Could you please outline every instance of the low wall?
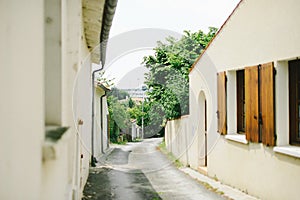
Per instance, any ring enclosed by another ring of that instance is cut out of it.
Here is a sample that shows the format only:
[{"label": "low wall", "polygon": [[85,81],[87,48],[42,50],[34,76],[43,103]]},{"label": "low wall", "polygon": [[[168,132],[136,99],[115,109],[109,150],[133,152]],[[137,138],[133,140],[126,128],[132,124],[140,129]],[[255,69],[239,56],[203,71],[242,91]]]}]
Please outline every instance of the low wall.
[{"label": "low wall", "polygon": [[198,137],[195,130],[189,124],[189,116],[183,116],[182,118],[174,120],[168,121],[165,128],[165,142],[167,150],[173,154],[180,162],[186,166],[190,166],[196,170],[201,163],[201,155],[200,151],[202,145],[199,145]]}]

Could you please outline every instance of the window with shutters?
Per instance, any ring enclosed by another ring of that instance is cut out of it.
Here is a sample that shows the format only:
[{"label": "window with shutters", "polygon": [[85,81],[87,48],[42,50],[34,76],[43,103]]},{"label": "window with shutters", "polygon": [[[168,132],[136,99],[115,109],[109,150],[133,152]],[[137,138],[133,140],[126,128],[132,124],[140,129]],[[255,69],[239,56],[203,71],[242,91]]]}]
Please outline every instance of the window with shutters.
[{"label": "window with shutters", "polygon": [[238,133],[243,134],[245,133],[245,124],[246,120],[245,115],[245,85],[244,74],[244,70],[240,70],[236,72],[236,82],[237,100],[237,129]]},{"label": "window with shutters", "polygon": [[[276,141],[275,128],[275,95],[274,66],[272,62],[261,65],[247,67],[243,70],[236,71],[237,113],[237,129],[239,133],[245,133],[247,141],[257,143],[261,142],[268,146],[274,146]],[[227,134],[226,101],[226,76],[225,72],[220,72],[218,75],[218,109],[217,113],[218,121],[218,132],[221,134]],[[300,97],[299,99],[299,109],[300,107]],[[300,111],[299,113],[299,123],[300,121]]]},{"label": "window with shutters", "polygon": [[290,61],[289,64],[289,107],[290,127],[290,144],[293,145],[299,145],[300,147],[300,63],[299,59],[294,61]]}]

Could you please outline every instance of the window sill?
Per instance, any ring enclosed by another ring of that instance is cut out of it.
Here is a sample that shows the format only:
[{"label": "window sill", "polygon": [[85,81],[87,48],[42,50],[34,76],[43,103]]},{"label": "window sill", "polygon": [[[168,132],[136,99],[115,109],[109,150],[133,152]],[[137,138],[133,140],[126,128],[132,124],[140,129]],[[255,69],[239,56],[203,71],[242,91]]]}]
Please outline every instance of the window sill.
[{"label": "window sill", "polygon": [[287,146],[282,146],[274,147],[273,150],[274,152],[286,155],[293,157],[300,158],[300,147],[295,146],[291,146],[289,145]]},{"label": "window sill", "polygon": [[67,136],[63,136],[66,135],[68,128],[64,127],[50,126],[46,126],[46,130],[45,139],[43,146],[43,161],[50,160],[55,160],[59,154],[60,145],[61,141]]},{"label": "window sill", "polygon": [[246,136],[241,134],[228,134],[230,135],[226,135],[225,138],[225,139],[236,142],[244,144],[248,144],[249,143],[246,139]]}]

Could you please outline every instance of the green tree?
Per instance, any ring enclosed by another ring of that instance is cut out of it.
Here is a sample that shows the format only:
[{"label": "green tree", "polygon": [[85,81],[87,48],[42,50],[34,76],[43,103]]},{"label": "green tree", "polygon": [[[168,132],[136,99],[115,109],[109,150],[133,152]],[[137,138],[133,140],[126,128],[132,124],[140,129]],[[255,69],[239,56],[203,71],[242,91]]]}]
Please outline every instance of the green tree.
[{"label": "green tree", "polygon": [[135,106],[135,102],[131,99],[133,98],[129,98],[128,104],[129,108],[133,108]]},{"label": "green tree", "polygon": [[144,120],[144,133],[145,137],[151,137],[158,134],[163,130],[164,112],[162,106],[156,102],[151,102],[146,99],[145,99],[144,103],[142,106],[142,101],[140,104],[136,104],[133,108],[131,108],[128,110],[130,114],[131,119],[136,119],[136,121],[137,125],[141,127],[142,125],[142,120]]},{"label": "green tree", "polygon": [[142,126],[142,120],[143,118],[144,122],[145,127],[148,123],[149,119],[149,114],[150,106],[149,102],[145,101],[143,102],[145,103],[140,102],[140,103],[135,105],[134,107],[129,109],[128,111],[130,115],[131,119],[136,119],[137,124],[138,126]]},{"label": "green tree", "polygon": [[115,79],[109,79],[104,76],[105,72],[106,71],[100,71],[97,76],[97,79],[95,80],[99,81],[97,82],[103,84],[105,87],[110,88],[114,85],[114,84],[113,80]]},{"label": "green tree", "polygon": [[129,93],[116,87],[113,87],[109,93],[109,95],[111,95],[115,97],[119,100],[127,99],[125,98],[131,96],[128,94]]},{"label": "green tree", "polygon": [[154,48],[155,52],[154,56],[145,56],[143,62],[150,71],[146,75],[146,79],[145,83],[150,89],[147,94],[150,102],[155,102],[161,105],[164,113],[164,119],[175,119],[181,116],[189,113],[189,71],[192,65],[200,54],[217,32],[217,28],[210,27],[207,34],[200,30],[200,31],[193,33],[189,31],[184,31],[184,34],[181,39],[177,40],[175,38],[171,37],[166,38],[167,43],[158,42],[157,48]]},{"label": "green tree", "polygon": [[108,100],[108,102],[110,122],[110,138],[112,142],[116,142],[121,130],[124,133],[128,133],[130,126],[130,116],[128,112],[127,111],[128,107],[127,104],[123,104],[114,96],[109,94],[107,102]]},{"label": "green tree", "polygon": [[163,136],[164,132],[164,119],[165,113],[164,113],[162,105],[161,105],[158,103],[154,102],[150,102],[149,106],[149,110],[147,113],[147,120],[146,125],[144,130],[146,138],[147,137],[151,137],[157,135]]}]

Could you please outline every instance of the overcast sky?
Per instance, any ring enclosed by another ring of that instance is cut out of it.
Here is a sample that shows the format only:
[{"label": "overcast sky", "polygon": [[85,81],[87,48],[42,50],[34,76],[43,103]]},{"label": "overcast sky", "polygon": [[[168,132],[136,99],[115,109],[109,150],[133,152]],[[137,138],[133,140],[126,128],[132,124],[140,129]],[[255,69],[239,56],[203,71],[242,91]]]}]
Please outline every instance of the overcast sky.
[{"label": "overcast sky", "polygon": [[187,30],[196,31],[200,29],[206,31],[209,26],[220,27],[231,13],[239,1],[240,0],[119,0],[118,3],[111,30],[111,36],[127,31],[139,28],[161,28],[168,29],[182,33],[183,30]]},{"label": "overcast sky", "polygon": [[[220,28],[236,6],[240,0],[118,0],[118,3],[112,26],[110,33],[110,39],[121,35],[129,31],[146,28],[164,29],[173,31],[182,34],[184,30],[190,30],[193,32],[200,30],[207,31],[210,26]],[[130,51],[121,56],[113,62],[106,64],[109,66],[106,71],[107,77],[112,78],[116,78],[116,84],[122,79],[123,88],[134,87],[141,83],[143,78],[143,74],[136,73],[144,70],[135,69],[140,67],[143,56],[151,54],[148,47],[148,50],[143,49],[136,51]],[[131,86],[124,86],[126,82],[131,84]],[[132,73],[129,77],[128,73]],[[124,80],[125,78],[129,81]]]}]

